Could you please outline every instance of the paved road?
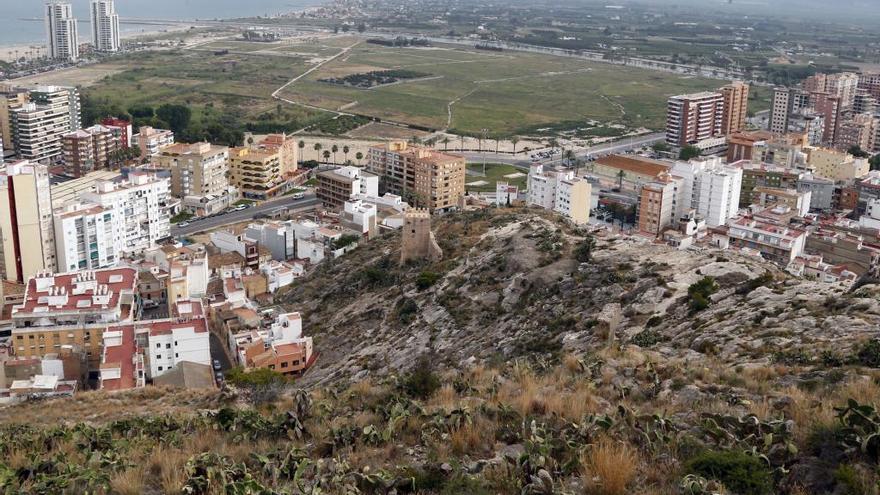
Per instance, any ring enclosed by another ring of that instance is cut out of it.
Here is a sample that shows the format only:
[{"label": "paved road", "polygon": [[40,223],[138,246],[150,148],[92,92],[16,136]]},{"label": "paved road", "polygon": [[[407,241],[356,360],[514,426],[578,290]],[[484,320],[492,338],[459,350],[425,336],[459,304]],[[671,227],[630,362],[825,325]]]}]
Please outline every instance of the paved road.
[{"label": "paved road", "polygon": [[171,235],[175,237],[189,235],[249,220],[258,214],[270,214],[276,210],[288,207],[290,212],[300,212],[314,209],[321,202],[310,192],[302,199],[297,200],[291,195],[257,205],[244,210],[229,213],[196,221],[183,228],[175,226],[171,227]]}]

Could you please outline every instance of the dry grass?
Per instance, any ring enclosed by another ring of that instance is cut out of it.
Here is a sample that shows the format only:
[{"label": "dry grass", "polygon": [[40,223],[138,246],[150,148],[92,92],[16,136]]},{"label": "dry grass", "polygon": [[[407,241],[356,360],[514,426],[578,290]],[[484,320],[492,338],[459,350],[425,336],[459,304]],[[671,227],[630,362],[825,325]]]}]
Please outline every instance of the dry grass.
[{"label": "dry grass", "polygon": [[635,450],[626,443],[616,442],[605,437],[583,454],[581,458],[582,473],[589,484],[594,484],[589,493],[594,493],[598,495],[622,495],[627,494],[627,487],[634,479],[639,462],[638,456]]},{"label": "dry grass", "polygon": [[144,492],[144,488],[145,478],[144,473],[140,467],[133,467],[119,473],[110,482],[112,493],[120,495],[139,495]]},{"label": "dry grass", "polygon": [[152,452],[148,460],[149,470],[152,476],[158,479],[164,493],[180,493],[182,489],[185,478],[184,468],[189,457],[181,451],[177,449],[165,449],[157,446]]},{"label": "dry grass", "polygon": [[469,453],[473,454],[486,452],[491,448],[494,443],[495,433],[495,426],[487,420],[480,418],[453,431],[450,436],[449,442],[453,453],[459,455]]}]

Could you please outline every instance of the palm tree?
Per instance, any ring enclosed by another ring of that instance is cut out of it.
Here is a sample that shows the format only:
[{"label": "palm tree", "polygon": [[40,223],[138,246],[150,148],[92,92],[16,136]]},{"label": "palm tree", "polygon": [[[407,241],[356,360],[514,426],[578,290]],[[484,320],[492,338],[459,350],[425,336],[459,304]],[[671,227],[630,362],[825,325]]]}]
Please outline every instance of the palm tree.
[{"label": "palm tree", "polygon": [[548,142],[548,144],[551,148],[554,152],[559,145],[559,144],[558,140],[555,138],[551,138]]},{"label": "palm tree", "polygon": [[336,154],[339,150],[338,146],[335,144],[333,144],[331,148],[333,156],[333,163],[337,163],[336,156]]},{"label": "palm tree", "polygon": [[322,146],[320,143],[315,143],[313,149],[314,147],[314,149],[318,155],[318,160],[320,160],[320,152],[323,147]]},{"label": "palm tree", "polygon": [[412,136],[408,142],[414,146],[415,146],[419,145],[421,142],[420,138],[417,136]]},{"label": "palm tree", "polygon": [[325,163],[328,161],[331,155],[331,153],[329,150],[325,150],[323,153],[323,155]]},{"label": "palm tree", "polygon": [[298,142],[298,146],[300,150],[300,157],[299,162],[302,163],[303,161],[303,151],[306,145],[305,141],[301,140]]},{"label": "palm tree", "polygon": [[464,140],[464,136],[462,135],[459,136],[460,142],[460,146],[459,151],[463,151],[464,149],[464,143],[463,145]]},{"label": "palm tree", "polygon": [[511,138],[511,142],[513,146],[513,154],[515,157],[516,153],[516,147],[517,145],[520,140],[519,140],[518,136],[514,136]]},{"label": "palm tree", "polygon": [[350,150],[349,146],[345,145],[342,149],[345,159],[346,164],[348,162],[347,155],[349,154]]},{"label": "palm tree", "polygon": [[364,156],[362,152],[358,152],[354,155],[357,161],[359,165]]},{"label": "palm tree", "polygon": [[619,189],[623,190],[622,189],[622,183],[624,179],[626,176],[626,174],[624,170],[620,170],[617,175],[619,180],[618,190]]},{"label": "palm tree", "polygon": [[564,157],[566,160],[569,166],[570,166],[572,161],[575,157],[575,154],[573,150],[569,149],[564,152]]},{"label": "palm tree", "polygon": [[443,143],[444,147],[444,151],[448,150],[448,145],[450,141],[451,140],[447,137],[449,136],[444,136],[444,137],[441,142]]}]

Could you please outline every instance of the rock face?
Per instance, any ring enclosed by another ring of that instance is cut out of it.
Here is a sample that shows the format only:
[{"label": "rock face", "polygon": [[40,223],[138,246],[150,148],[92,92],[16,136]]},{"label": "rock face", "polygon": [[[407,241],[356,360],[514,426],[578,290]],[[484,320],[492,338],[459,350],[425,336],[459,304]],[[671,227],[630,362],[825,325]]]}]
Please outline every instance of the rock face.
[{"label": "rock face", "polygon": [[[652,349],[664,358],[700,359],[709,355],[728,363],[767,362],[773,352],[803,350],[815,355],[826,349],[845,354],[858,342],[880,333],[879,288],[868,285],[850,294],[838,286],[791,278],[768,262],[726,251],[702,250],[680,251],[639,240],[598,234],[589,261],[577,254],[586,234],[544,212],[532,210],[492,211],[452,215],[435,219],[436,237],[445,255],[444,261],[410,263],[399,267],[399,237],[390,236],[373,241],[315,273],[276,299],[305,315],[304,332],[313,336],[320,358],[301,383],[311,385],[409,370],[422,354],[441,367],[458,368],[486,361],[509,361],[523,356],[586,351],[607,345],[609,324],[619,343],[633,342]],[[717,284],[707,307],[696,312],[689,303],[688,287],[708,276]]]}]

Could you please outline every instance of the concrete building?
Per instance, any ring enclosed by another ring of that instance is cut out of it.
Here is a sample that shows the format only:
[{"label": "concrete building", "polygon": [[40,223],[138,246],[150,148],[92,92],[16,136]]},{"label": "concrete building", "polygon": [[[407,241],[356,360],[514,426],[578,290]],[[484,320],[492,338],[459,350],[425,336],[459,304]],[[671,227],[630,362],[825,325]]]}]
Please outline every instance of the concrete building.
[{"label": "concrete building", "polygon": [[840,151],[826,148],[807,148],[807,163],[816,175],[836,181],[852,181],[857,178],[862,177],[870,171],[870,165],[866,159],[858,159],[844,151]]},{"label": "concrete building", "polygon": [[726,136],[745,129],[746,120],[748,115],[749,85],[741,81],[736,81],[728,85],[723,86],[720,91],[723,97],[723,104],[721,128],[721,134]]},{"label": "concrete building", "polygon": [[826,225],[821,225],[812,231],[806,241],[805,252],[810,254],[819,255],[827,262],[841,265],[860,276],[877,269],[880,264],[880,248],[867,242],[864,236],[856,233]]},{"label": "concrete building", "polygon": [[359,168],[350,166],[346,166],[318,172],[316,176],[317,180],[316,195],[321,201],[325,208],[340,209],[346,203],[358,195],[363,195],[369,197],[375,197],[379,195],[379,176],[366,172]]},{"label": "concrete building", "polygon": [[726,158],[729,163],[733,163],[742,160],[750,160],[761,161],[760,157],[760,149],[765,146],[768,141],[772,140],[774,133],[767,131],[738,131],[727,136],[728,148]]},{"label": "concrete building", "polygon": [[835,148],[842,151],[847,151],[854,147],[857,147],[864,151],[869,152],[873,151],[875,147],[875,141],[878,130],[878,120],[873,114],[865,113],[860,114],[855,114],[841,122],[836,133],[834,143]]},{"label": "concrete building", "polygon": [[57,352],[63,345],[74,345],[83,349],[88,357],[90,368],[96,369],[100,361],[102,336],[107,327],[115,323],[133,322],[136,309],[137,271],[129,267],[103,270],[56,274],[46,272],[40,273],[28,280],[24,302],[13,308],[12,315],[13,322],[12,341],[16,355],[28,358],[42,357],[49,353]]},{"label": "concrete building", "polygon": [[858,87],[860,90],[864,90],[867,94],[871,95],[875,100],[880,101],[880,72],[866,72],[868,71],[860,73]]},{"label": "concrete building", "polygon": [[206,365],[211,365],[210,345],[207,319],[201,301],[180,301],[175,304],[172,318],[164,320],[153,320],[142,323],[135,324],[135,334],[142,332],[147,336],[148,348],[149,377],[156,377],[174,368],[185,361]]},{"label": "concrete building", "polygon": [[[267,249],[271,252],[272,259],[278,261],[286,261],[296,257],[296,233],[293,221],[279,222],[270,221],[263,223],[252,223],[245,229],[244,236],[255,241],[261,246]],[[227,246],[225,249],[238,251]]]},{"label": "concrete building", "polygon": [[763,187],[758,187],[752,190],[752,204],[767,208],[777,205],[785,206],[794,211],[797,216],[804,217],[809,213],[811,202],[811,193],[808,191],[802,192],[792,189],[782,189]]},{"label": "concrete building", "polygon": [[[261,150],[278,153],[282,176],[287,176],[298,169],[298,162],[299,152],[298,143],[294,136],[289,136],[283,133],[281,134],[269,134],[262,139],[254,143],[251,147]],[[245,139],[247,142],[248,135]]]},{"label": "concrete building", "polygon": [[748,207],[752,197],[753,190],[757,187],[768,187],[782,189],[797,189],[798,181],[802,179],[806,175],[804,172],[775,165],[769,164],[758,163],[747,161],[741,161],[731,165],[742,170],[742,183],[740,195],[740,207]]},{"label": "concrete building", "polygon": [[746,215],[730,220],[727,225],[727,234],[731,247],[745,248],[759,252],[763,257],[781,265],[786,266],[803,253],[807,235],[806,231],[793,228],[750,215]]},{"label": "concrete building", "polygon": [[466,164],[464,157],[435,151],[427,148],[409,147],[407,143],[402,141],[388,143],[371,147],[368,154],[367,171],[384,178],[388,192],[401,196],[410,203],[420,207],[425,207],[432,211],[446,211],[458,208],[465,191]]},{"label": "concrete building", "polygon": [[413,260],[422,260],[437,261],[442,259],[443,252],[437,243],[431,228],[431,215],[427,209],[410,209],[405,212],[405,222],[402,230],[401,249],[401,265]]},{"label": "concrete building", "polygon": [[340,217],[341,224],[345,227],[350,229],[367,238],[371,238],[378,233],[377,226],[377,206],[360,200],[354,200],[345,202]]},{"label": "concrete building", "polygon": [[67,1],[58,1],[52,0],[45,4],[44,16],[47,39],[47,51],[50,58],[71,62],[76,62],[79,57],[79,42],[77,21],[74,17],[71,3]]},{"label": "concrete building", "polygon": [[48,170],[46,166],[25,161],[6,164],[5,169],[0,169],[0,241],[2,260],[0,267],[0,279],[24,282],[37,273],[45,270],[56,271],[56,261],[54,231],[52,224],[52,202]]},{"label": "concrete building", "polygon": [[140,148],[141,152],[141,157],[150,157],[157,154],[166,147],[174,144],[175,140],[173,131],[167,130],[157,129],[147,126],[143,126],[138,129],[138,134],[132,135],[131,142],[131,146]]},{"label": "concrete building", "polygon": [[829,74],[820,73],[809,77],[803,83],[804,89],[809,92],[818,93],[827,93],[832,96],[839,98],[841,103],[842,109],[851,109],[860,83],[860,78],[858,74],[849,72]]},{"label": "concrete building", "polygon": [[59,270],[63,272],[104,268],[114,266],[119,260],[123,250],[122,234],[119,230],[121,223],[118,210],[111,208],[105,208],[95,205],[70,204],[54,214],[54,232],[56,248],[56,263]]},{"label": "concrete building", "polygon": [[113,153],[120,149],[120,143],[116,133],[111,129],[102,125],[97,125],[90,127],[62,135],[62,158],[65,169],[65,173],[73,177],[78,178],[96,170],[111,168]]},{"label": "concrete building", "polygon": [[704,92],[670,97],[667,106],[666,144],[675,147],[683,147],[689,145],[701,147],[707,142],[722,135],[722,123],[724,115],[724,95],[718,92]]},{"label": "concrete building", "polygon": [[543,166],[532,164],[527,181],[528,194],[527,204],[537,206],[560,213],[576,224],[584,224],[588,222],[590,213],[592,188],[591,184],[584,179],[576,177],[573,171],[568,169],[560,170],[545,170]]},{"label": "concrete building", "polygon": [[737,216],[741,200],[741,192],[743,180],[743,172],[741,168],[727,165],[721,158],[711,158],[707,157],[686,162],[679,161],[674,164],[670,173],[683,179],[682,186],[682,203],[679,210],[675,212],[676,216],[682,216],[688,209],[693,209],[697,215],[703,218],[709,227],[724,225],[729,219]]},{"label": "concrete building", "polygon": [[122,239],[121,252],[118,256],[125,254],[138,254],[153,246],[157,241],[170,235],[170,217],[168,209],[169,195],[168,179],[159,179],[153,174],[142,172],[130,172],[128,182],[101,182],[96,185],[96,191],[81,193],[80,200],[108,209],[116,210],[118,217],[118,232]]},{"label": "concrete building", "polygon": [[265,200],[277,196],[285,191],[286,177],[282,174],[281,157],[279,150],[262,150],[245,147],[233,148],[229,151],[229,183],[240,191],[244,198],[259,200]]},{"label": "concrete building", "polygon": [[683,198],[683,179],[672,175],[668,173],[664,173],[655,181],[645,184],[640,191],[637,213],[637,224],[639,232],[654,237],[660,237],[665,230],[674,226],[682,207]]},{"label": "concrete building", "polygon": [[12,116],[13,110],[21,108],[29,102],[29,94],[28,90],[16,87],[12,85],[0,83],[0,140],[2,140],[4,149],[3,154],[10,158],[15,155],[15,144],[13,131]]},{"label": "concrete building", "polygon": [[58,159],[62,153],[61,139],[63,135],[81,129],[80,104],[79,94],[76,89],[53,86],[43,86],[29,92],[28,103],[12,110],[11,120],[14,145],[18,156],[23,159],[42,161]]},{"label": "concrete building", "polygon": [[[300,375],[313,363],[313,348],[312,337],[303,337],[302,326],[302,319],[299,313],[278,314],[268,331],[255,332],[257,335],[250,339],[250,343],[241,345],[238,358],[245,368],[253,369],[258,368],[269,369],[287,375]],[[230,341],[235,340],[230,336]]]},{"label": "concrete building", "polygon": [[152,157],[153,164],[160,168],[169,170],[171,174],[170,189],[173,196],[180,198],[191,196],[202,198],[210,196],[219,196],[225,194],[229,185],[227,178],[229,155],[229,149],[224,146],[213,145],[206,142],[192,144],[178,143],[169,145],[165,147]]},{"label": "concrete building", "polygon": [[832,180],[811,175],[804,175],[798,181],[796,186],[797,192],[810,192],[810,209],[815,210],[829,210],[833,208],[835,191],[835,182]]},{"label": "concrete building", "polygon": [[115,52],[119,50],[121,46],[120,39],[119,18],[115,10],[114,0],[92,0],[90,4],[90,9],[92,40],[95,50],[101,52]]}]

